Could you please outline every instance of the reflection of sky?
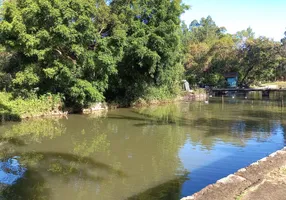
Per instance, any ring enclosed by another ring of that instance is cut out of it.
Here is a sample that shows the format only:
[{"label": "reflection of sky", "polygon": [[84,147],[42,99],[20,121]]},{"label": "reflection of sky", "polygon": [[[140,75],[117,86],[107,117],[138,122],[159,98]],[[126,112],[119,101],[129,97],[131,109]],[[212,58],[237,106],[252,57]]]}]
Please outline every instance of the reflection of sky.
[{"label": "reflection of sky", "polygon": [[[241,168],[245,167],[258,160],[284,147],[284,130],[280,121],[272,121],[270,132],[262,132],[259,134],[255,134],[255,131],[259,131],[254,129],[251,135],[252,137],[245,141],[245,146],[239,146],[229,143],[227,143],[217,140],[211,150],[206,149],[204,146],[192,143],[192,141],[188,140],[178,153],[185,169],[190,172],[188,178],[190,179],[183,184],[181,194],[183,196],[188,196],[200,190],[209,184],[215,183],[218,180],[230,174],[235,172]],[[243,131],[245,130],[243,125],[234,124],[232,127],[232,132],[238,132],[244,135]],[[264,136],[269,135],[270,136],[261,140],[260,136]],[[238,130],[234,130],[236,126]]]},{"label": "reflection of sky", "polygon": [[26,168],[22,167],[18,161],[16,156],[15,158],[11,158],[6,161],[1,161],[0,164],[0,183],[4,184],[11,185],[20,178],[23,177],[24,174],[26,170]]}]

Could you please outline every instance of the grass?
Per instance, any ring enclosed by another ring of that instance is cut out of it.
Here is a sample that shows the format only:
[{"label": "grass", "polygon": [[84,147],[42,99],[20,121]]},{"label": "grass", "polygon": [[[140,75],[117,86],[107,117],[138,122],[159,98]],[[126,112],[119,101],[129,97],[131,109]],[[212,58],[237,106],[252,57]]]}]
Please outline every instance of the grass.
[{"label": "grass", "polygon": [[132,106],[139,107],[151,105],[155,104],[159,104],[173,102],[177,97],[180,92],[180,91],[179,87],[175,86],[171,88],[165,87],[157,87],[153,86],[153,87],[146,88],[146,90],[144,94],[139,95],[139,97],[132,102],[131,105]]},{"label": "grass", "polygon": [[240,195],[236,197],[235,200],[241,200],[243,196],[244,195]]},{"label": "grass", "polygon": [[0,118],[1,116],[0,122],[1,120],[12,121],[19,121],[24,118],[30,118],[48,114],[54,111],[59,109],[59,107],[61,104],[61,100],[59,96],[57,95],[45,95],[38,98],[39,97],[32,97],[28,99],[24,99],[18,98],[14,99],[12,95],[12,94],[4,92],[0,92]]},{"label": "grass", "polygon": [[280,81],[278,82],[270,82],[261,84],[262,86],[273,85],[277,85],[279,89],[280,88],[286,88],[286,82]]},{"label": "grass", "polygon": [[239,195],[235,197],[235,200],[242,200],[244,196],[248,193],[248,189],[245,190]]},{"label": "grass", "polygon": [[286,167],[282,167],[284,168],[281,168],[281,172],[286,175]]}]

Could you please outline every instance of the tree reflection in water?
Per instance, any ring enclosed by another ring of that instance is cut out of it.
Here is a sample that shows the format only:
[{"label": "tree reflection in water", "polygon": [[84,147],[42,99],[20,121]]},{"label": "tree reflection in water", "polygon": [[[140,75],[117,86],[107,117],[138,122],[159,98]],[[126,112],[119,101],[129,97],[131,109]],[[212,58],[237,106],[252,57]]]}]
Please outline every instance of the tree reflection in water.
[{"label": "tree reflection in water", "polygon": [[[80,183],[80,180],[96,182],[102,182],[106,178],[105,174],[111,174],[122,177],[127,176],[121,171],[113,168],[106,164],[96,161],[88,156],[97,151],[108,151],[109,143],[105,134],[96,135],[93,139],[74,143],[74,148],[73,153],[47,152],[28,151],[18,151],[18,147],[25,147],[25,145],[32,143],[40,143],[47,138],[53,139],[64,134],[67,129],[57,120],[42,120],[22,122],[13,126],[3,133],[4,137],[0,138],[1,146],[1,153],[2,161],[0,164],[0,182],[2,186],[1,199],[9,200],[26,199],[50,199],[51,195],[50,186],[46,183],[45,179],[53,177],[53,178],[67,183],[74,182]],[[5,171],[10,170],[7,174],[12,180],[8,183],[5,177],[1,176],[1,172]],[[13,175],[16,176],[12,181]],[[18,171],[14,170],[18,167]]]},{"label": "tree reflection in water", "polygon": [[[276,141],[280,142],[284,131],[283,112],[274,106],[261,104],[253,105],[245,101],[244,103],[232,104],[211,103],[207,105],[203,103],[187,104],[176,104],[139,109],[120,109],[105,113],[105,117],[74,115],[70,116],[68,120],[41,120],[31,121],[0,127],[0,132],[4,132],[0,144],[2,161],[19,155],[18,160],[27,170],[24,174],[24,178],[18,179],[14,185],[6,187],[2,194],[2,199],[115,199],[175,199],[179,199],[187,177],[193,184],[197,174],[203,177],[213,177],[209,169],[215,166],[218,179],[221,175],[221,167],[234,158],[230,156],[223,160],[222,153],[234,148],[242,150],[247,149],[250,141],[255,145],[270,141],[273,135],[277,134]],[[196,180],[203,186],[206,182],[198,177]],[[239,165],[245,161],[245,157],[241,154]],[[188,162],[182,158],[182,153],[187,156]],[[232,161],[234,169],[238,165]],[[213,155],[218,160],[212,160]],[[216,150],[221,147],[225,148]]]}]

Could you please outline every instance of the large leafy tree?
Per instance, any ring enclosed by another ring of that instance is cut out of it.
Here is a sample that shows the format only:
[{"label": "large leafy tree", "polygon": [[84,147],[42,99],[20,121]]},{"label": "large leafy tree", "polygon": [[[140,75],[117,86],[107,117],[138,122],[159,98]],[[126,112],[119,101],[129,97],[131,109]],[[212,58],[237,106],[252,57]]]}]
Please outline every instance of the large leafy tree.
[{"label": "large leafy tree", "polygon": [[231,72],[239,72],[240,85],[248,85],[254,83],[266,81],[274,81],[283,78],[284,71],[285,56],[283,56],[286,40],[282,38],[282,49],[280,43],[275,42],[265,37],[262,37],[255,39],[255,34],[251,28],[240,31],[233,35],[227,34],[226,35],[224,27],[218,27],[210,16],[206,18],[202,18],[200,21],[194,20],[190,25],[190,31],[189,50],[187,54],[187,61],[185,64],[187,79],[192,83],[197,84],[217,86],[225,87],[224,73]]},{"label": "large leafy tree", "polygon": [[[113,95],[117,97],[125,98],[127,102],[133,101],[140,97],[148,96],[151,92],[154,98],[161,98],[162,96],[175,94],[181,79],[183,72],[183,56],[182,31],[180,25],[180,16],[186,7],[182,5],[180,0],[138,0],[119,0],[117,1],[112,1],[110,5],[113,13],[118,17],[122,24],[126,25],[127,40],[124,49],[124,55],[122,60],[118,65],[118,74],[113,77],[113,84],[109,89],[109,96]],[[163,92],[164,94],[160,96]]]},{"label": "large leafy tree", "polygon": [[216,24],[210,16],[206,18],[202,18],[199,22],[195,20],[191,23],[189,27],[190,33],[190,40],[188,45],[187,62],[185,63],[186,73],[187,79],[193,84],[201,84],[216,85],[224,83],[223,72],[230,70],[233,66],[233,59],[235,55],[234,48],[234,41],[232,36],[228,34],[225,34],[226,28],[217,26]]},{"label": "large leafy tree", "polygon": [[200,18],[202,19],[198,22],[197,20],[192,21],[189,27],[189,28],[191,32],[191,38],[193,43],[199,43],[203,42],[208,44],[210,45],[214,43],[215,41],[223,36],[226,30],[225,27],[218,27],[215,22],[210,15],[206,18]]},{"label": "large leafy tree", "polygon": [[284,33],[285,37],[281,39],[281,45],[280,52],[281,58],[281,62],[277,70],[277,78],[280,80],[286,81],[286,32]]},{"label": "large leafy tree", "polygon": [[256,39],[255,38],[255,34],[252,29],[253,28],[249,27],[245,30],[238,31],[235,35],[234,33],[234,37],[238,48],[243,48],[243,47],[247,41],[252,40]]},{"label": "large leafy tree", "polygon": [[14,54],[15,59],[9,66],[5,68],[5,72],[10,74],[13,78],[13,87],[17,94],[23,96],[27,96],[38,87],[39,89],[38,93],[60,93],[64,95],[66,103],[75,107],[81,107],[86,106],[91,102],[103,101],[103,93],[108,86],[108,77],[112,74],[116,73],[116,65],[122,54],[121,44],[124,39],[124,35],[122,35],[114,17],[110,13],[109,7],[103,0],[16,0],[4,3],[3,19],[0,23],[0,32],[1,44],[5,46],[8,51]]},{"label": "large leafy tree", "polygon": [[280,47],[280,43],[276,42],[265,37],[259,37],[259,38],[251,40],[246,41],[245,45],[239,50],[240,66],[239,73],[240,71],[240,83],[241,85],[245,84],[249,85],[258,81],[275,81],[276,77],[276,71],[280,63],[281,59],[279,52]]}]

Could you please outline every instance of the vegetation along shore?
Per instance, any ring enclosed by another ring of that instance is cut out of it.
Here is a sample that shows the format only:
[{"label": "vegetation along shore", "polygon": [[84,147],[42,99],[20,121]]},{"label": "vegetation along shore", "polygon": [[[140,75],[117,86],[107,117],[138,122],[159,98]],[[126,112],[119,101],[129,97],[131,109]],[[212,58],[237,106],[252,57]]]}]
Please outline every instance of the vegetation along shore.
[{"label": "vegetation along shore", "polygon": [[194,21],[188,26],[179,17],[190,7],[179,1],[157,0],[139,1],[110,1],[98,0],[96,7],[93,0],[70,0],[56,1],[13,0],[4,2],[1,6],[0,41],[0,111],[6,119],[49,114],[61,114],[65,107],[74,112],[80,112],[96,104],[106,102],[112,105],[118,105],[126,107],[134,105],[146,105],[156,102],[168,102],[178,98],[182,91],[182,80],[187,80],[192,87],[227,87],[224,74],[232,72],[238,73],[238,86],[245,87],[253,85],[260,85],[266,82],[285,81],[286,38],[282,38],[281,43],[265,37],[256,37],[251,28],[232,34],[227,33],[225,27],[219,27],[210,16]]}]

